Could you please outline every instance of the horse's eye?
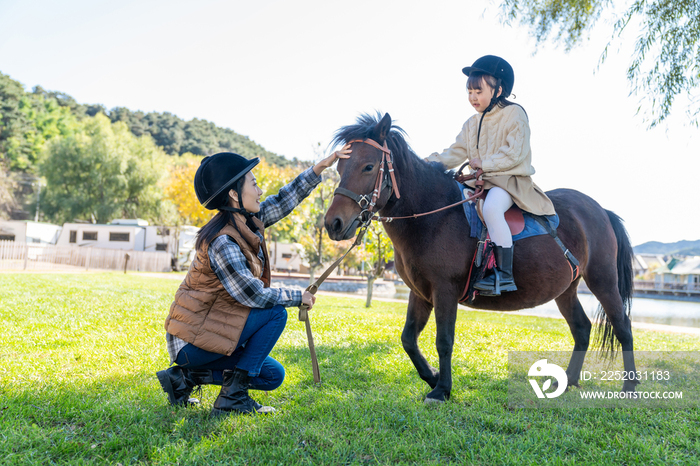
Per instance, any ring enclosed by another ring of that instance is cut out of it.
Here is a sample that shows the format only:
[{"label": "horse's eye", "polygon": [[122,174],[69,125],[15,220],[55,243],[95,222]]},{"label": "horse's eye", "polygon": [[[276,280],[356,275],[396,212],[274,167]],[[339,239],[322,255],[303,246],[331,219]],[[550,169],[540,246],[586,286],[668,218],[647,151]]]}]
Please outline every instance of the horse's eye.
[{"label": "horse's eye", "polygon": [[363,170],[365,172],[369,172],[373,170],[373,166],[374,165],[370,164],[366,166],[365,166]]}]

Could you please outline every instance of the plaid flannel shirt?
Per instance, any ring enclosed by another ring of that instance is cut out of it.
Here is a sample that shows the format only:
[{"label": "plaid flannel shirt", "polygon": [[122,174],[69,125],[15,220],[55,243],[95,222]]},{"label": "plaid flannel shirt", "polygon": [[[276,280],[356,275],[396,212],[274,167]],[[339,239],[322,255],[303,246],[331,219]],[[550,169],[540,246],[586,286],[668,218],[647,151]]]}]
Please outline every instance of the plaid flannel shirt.
[{"label": "plaid flannel shirt", "polygon": [[[227,236],[222,234],[210,244],[208,253],[212,269],[222,283],[227,292],[238,302],[252,308],[269,308],[278,304],[288,307],[301,305],[302,290],[298,289],[265,287],[260,277],[255,277],[247,265],[246,259],[237,243]],[[316,175],[310,167],[280,190],[277,195],[269,196],[261,203],[258,217],[267,228],[288,215],[298,204],[302,202],[321,181],[321,177]],[[187,343],[180,339],[166,333],[167,346],[172,364],[179,352]],[[257,254],[264,266],[264,255],[261,247]],[[262,232],[255,232],[259,236],[262,240]]]}]

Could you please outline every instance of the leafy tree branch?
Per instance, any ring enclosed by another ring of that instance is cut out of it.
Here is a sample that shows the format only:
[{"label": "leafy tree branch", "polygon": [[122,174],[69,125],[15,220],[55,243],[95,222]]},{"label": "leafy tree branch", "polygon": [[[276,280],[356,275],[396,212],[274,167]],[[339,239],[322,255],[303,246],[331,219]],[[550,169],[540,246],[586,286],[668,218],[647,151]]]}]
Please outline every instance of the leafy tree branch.
[{"label": "leafy tree branch", "polygon": [[652,128],[670,117],[677,99],[682,96],[687,102],[686,115],[690,123],[697,126],[700,108],[697,92],[700,81],[700,3],[696,0],[634,0],[622,15],[616,16],[611,0],[503,0],[501,6],[502,16],[505,22],[517,21],[529,28],[538,45],[551,39],[557,45],[563,45],[567,52],[586,39],[591,29],[602,16],[609,16],[613,21],[613,35],[602,53],[601,63],[605,62],[610,48],[615,41],[621,40],[624,31],[639,24],[640,32],[635,41],[635,48],[627,72],[632,94],[642,96],[642,103],[638,110]]}]

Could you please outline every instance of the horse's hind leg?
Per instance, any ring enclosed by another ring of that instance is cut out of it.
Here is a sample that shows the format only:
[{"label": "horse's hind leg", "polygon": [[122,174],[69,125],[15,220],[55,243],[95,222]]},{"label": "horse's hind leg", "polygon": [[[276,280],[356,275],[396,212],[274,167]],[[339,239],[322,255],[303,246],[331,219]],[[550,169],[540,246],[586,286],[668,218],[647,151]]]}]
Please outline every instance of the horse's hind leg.
[{"label": "horse's hind leg", "polygon": [[591,324],[590,320],[584,311],[578,298],[577,291],[579,280],[577,280],[562,294],[555,301],[561,313],[567,321],[575,343],[572,355],[566,371],[568,379],[568,386],[579,386],[578,382],[587,350],[589,346],[591,328]]},{"label": "horse's hind leg", "polygon": [[418,338],[428,322],[432,309],[432,304],[417,297],[412,291],[409,296],[409,300],[405,325],[402,334],[401,338],[404,349],[410,358],[416,368],[420,378],[427,382],[431,388],[435,388],[439,379],[439,372],[429,364],[418,346]]},{"label": "horse's hind leg", "polygon": [[[633,351],[633,337],[631,327],[631,321],[624,311],[624,305],[616,284],[616,277],[613,275],[606,280],[598,278],[592,280],[586,277],[586,282],[589,288],[599,301],[605,313],[607,320],[612,328],[612,332],[620,343],[623,353],[624,372],[631,377],[625,379],[623,384],[622,391],[634,391],[636,385],[640,382],[635,378],[636,370]],[[603,345],[608,345],[612,352],[613,339],[613,335],[604,335],[606,341],[602,341]]]}]

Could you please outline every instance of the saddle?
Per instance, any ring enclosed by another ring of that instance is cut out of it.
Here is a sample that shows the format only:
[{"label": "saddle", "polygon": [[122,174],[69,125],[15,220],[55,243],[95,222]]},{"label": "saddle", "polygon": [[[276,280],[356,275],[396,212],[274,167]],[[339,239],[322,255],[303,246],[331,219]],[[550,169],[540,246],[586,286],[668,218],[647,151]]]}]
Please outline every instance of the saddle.
[{"label": "saddle", "polygon": [[515,236],[523,232],[525,225],[525,220],[521,209],[514,205],[505,213],[505,219],[508,224],[510,230],[512,235]]},{"label": "saddle", "polygon": [[[525,228],[525,220],[522,210],[514,204],[504,215],[506,221],[510,230],[511,235],[515,236],[523,232]],[[473,204],[475,208],[482,225],[485,225],[483,214],[483,205],[484,201],[483,198],[478,198],[476,203]],[[462,194],[464,199],[475,193],[471,188],[464,188]],[[472,219],[468,217],[470,224]],[[465,211],[467,205],[465,203]]]},{"label": "saddle", "polygon": [[[493,245],[489,240],[482,213],[483,203],[483,198],[479,198],[476,202],[470,202],[463,204],[465,214],[470,225],[470,237],[479,237],[478,246],[471,264],[469,275],[463,295],[460,299],[459,303],[471,304],[480,292],[472,287],[478,280],[482,279],[495,264]],[[513,237],[514,246],[516,241],[529,237],[548,234],[552,237],[563,252],[571,269],[571,282],[577,279],[580,273],[578,261],[560,240],[556,232],[559,222],[559,215],[545,216],[537,216],[529,213],[525,213],[514,204],[504,215]],[[464,200],[473,194],[473,190],[460,184]]]}]

